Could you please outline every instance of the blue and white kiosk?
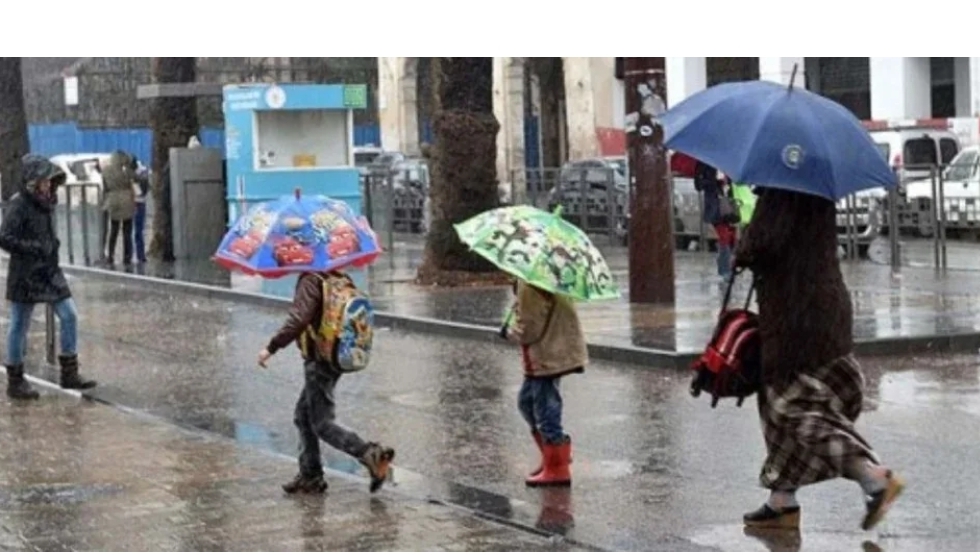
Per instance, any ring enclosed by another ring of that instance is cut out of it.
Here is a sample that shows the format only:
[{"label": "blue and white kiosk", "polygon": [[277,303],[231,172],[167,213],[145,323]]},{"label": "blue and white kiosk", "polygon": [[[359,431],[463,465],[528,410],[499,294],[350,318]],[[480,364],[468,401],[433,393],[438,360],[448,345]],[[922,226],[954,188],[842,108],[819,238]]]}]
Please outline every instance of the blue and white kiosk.
[{"label": "blue and white kiosk", "polygon": [[358,172],[354,165],[354,139],[353,110],[367,108],[367,85],[257,84],[226,85],[223,89],[227,168],[227,199],[229,210],[229,227],[252,204],[292,194],[298,186],[304,194],[321,194],[344,200],[356,211],[361,212],[362,198]]},{"label": "blue and white kiosk", "polygon": [[[254,204],[293,194],[297,187],[306,195],[325,195],[345,201],[357,212],[362,212],[362,196],[359,173],[354,164],[354,135],[353,110],[367,108],[367,85],[328,85],[256,83],[227,85],[223,89],[227,172],[226,195],[230,226]],[[273,280],[262,280],[261,293],[291,297],[295,279]],[[352,274],[358,285],[363,286],[364,275]]]}]

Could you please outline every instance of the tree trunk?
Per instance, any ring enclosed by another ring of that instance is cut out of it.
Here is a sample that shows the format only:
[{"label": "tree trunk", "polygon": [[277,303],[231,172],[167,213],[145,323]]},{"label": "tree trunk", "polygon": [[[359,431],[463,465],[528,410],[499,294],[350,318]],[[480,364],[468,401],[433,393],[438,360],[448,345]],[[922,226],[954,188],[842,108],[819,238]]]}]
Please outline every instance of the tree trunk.
[{"label": "tree trunk", "polygon": [[[195,97],[181,98],[155,98],[151,109],[150,122],[153,131],[152,192],[154,202],[153,233],[149,252],[153,256],[167,262],[174,261],[171,199],[170,192],[169,149],[173,147],[186,147],[190,138],[198,133],[199,127]],[[192,57],[177,58],[152,58],[153,79],[155,83],[175,83],[194,82],[196,77],[196,58]]]},{"label": "tree trunk", "polygon": [[19,191],[21,183],[21,157],[30,151],[24,100],[20,57],[0,57],[0,196],[4,202]]},{"label": "tree trunk", "polygon": [[498,205],[496,166],[496,137],[500,127],[493,114],[492,85],[492,58],[433,58],[430,67],[434,88],[432,127],[435,140],[430,151],[432,165],[430,193],[432,224],[427,237],[424,261],[418,272],[418,282],[430,284],[451,285],[472,281],[471,273],[494,272],[494,266],[469,250],[458,238],[453,225]]}]

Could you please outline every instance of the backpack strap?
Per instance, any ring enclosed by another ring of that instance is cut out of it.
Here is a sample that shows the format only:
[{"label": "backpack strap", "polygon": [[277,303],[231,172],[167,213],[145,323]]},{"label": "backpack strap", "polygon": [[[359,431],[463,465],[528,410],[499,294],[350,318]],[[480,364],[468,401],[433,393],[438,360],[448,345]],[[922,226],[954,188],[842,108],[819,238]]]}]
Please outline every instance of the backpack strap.
[{"label": "backpack strap", "polygon": [[[743,268],[738,268],[733,270],[730,277],[727,281],[725,295],[724,295],[720,314],[724,313],[728,308],[735,280],[736,280],[738,275],[742,273],[745,269]],[[751,303],[757,284],[757,278],[753,273],[753,275],[748,294],[743,308],[747,311]]]}]

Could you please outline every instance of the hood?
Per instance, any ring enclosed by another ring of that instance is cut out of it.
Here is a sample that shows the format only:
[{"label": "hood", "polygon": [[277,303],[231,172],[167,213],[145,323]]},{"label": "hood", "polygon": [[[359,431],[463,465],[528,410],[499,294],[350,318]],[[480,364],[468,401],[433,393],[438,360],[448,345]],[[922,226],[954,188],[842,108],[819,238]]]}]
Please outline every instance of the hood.
[{"label": "hood", "polygon": [[[22,157],[22,191],[34,198],[52,204],[56,202],[57,197],[56,192],[57,187],[62,186],[66,180],[66,175],[59,167],[43,156],[32,154],[28,154]],[[39,198],[36,192],[36,183],[45,179],[52,180],[51,198]]]}]

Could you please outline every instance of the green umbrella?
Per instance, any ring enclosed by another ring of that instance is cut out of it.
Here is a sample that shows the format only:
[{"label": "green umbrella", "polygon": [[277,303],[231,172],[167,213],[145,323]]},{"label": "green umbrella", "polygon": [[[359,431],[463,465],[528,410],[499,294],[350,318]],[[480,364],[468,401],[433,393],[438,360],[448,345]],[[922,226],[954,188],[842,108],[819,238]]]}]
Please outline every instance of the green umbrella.
[{"label": "green umbrella", "polygon": [[584,301],[618,299],[620,294],[611,272],[603,257],[583,231],[561,218],[560,207],[552,214],[530,206],[519,205],[490,210],[454,226],[461,240],[474,251],[492,262],[501,269],[543,290]]}]

